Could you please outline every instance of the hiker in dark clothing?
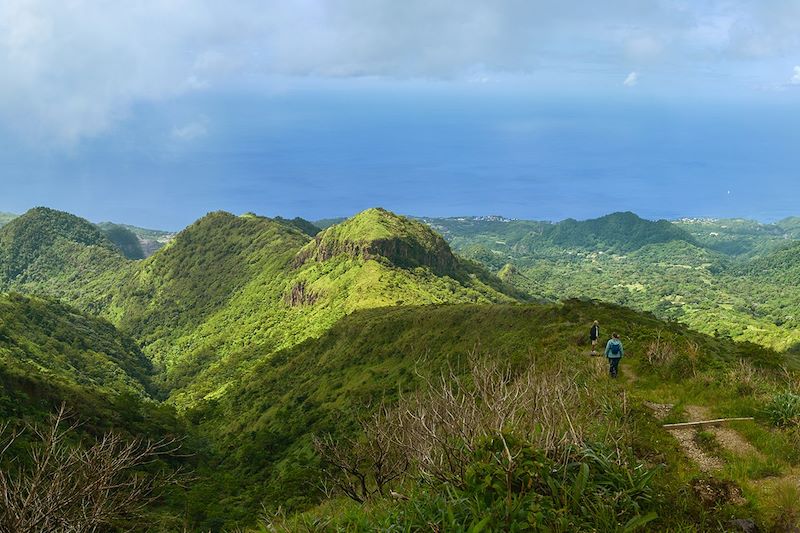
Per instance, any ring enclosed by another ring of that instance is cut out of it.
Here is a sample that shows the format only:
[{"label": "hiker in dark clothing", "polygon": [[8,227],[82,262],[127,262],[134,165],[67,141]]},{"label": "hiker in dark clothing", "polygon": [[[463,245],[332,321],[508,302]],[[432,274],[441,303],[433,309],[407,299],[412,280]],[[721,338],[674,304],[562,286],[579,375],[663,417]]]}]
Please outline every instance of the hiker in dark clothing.
[{"label": "hiker in dark clothing", "polygon": [[610,376],[613,378],[617,378],[619,363],[624,354],[624,350],[618,334],[614,333],[606,345],[605,354],[609,361],[609,366]]},{"label": "hiker in dark clothing", "polygon": [[597,355],[596,346],[599,338],[600,332],[599,324],[597,320],[595,320],[590,330],[590,339],[592,348],[591,353],[593,355]]}]

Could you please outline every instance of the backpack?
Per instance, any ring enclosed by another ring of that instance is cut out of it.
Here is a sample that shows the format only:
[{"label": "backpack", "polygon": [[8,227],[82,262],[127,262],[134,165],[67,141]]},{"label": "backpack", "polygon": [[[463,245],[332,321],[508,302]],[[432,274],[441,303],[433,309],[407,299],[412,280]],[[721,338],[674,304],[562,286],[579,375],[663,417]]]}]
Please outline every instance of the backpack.
[{"label": "backpack", "polygon": [[619,343],[611,343],[610,349],[610,353],[613,355],[619,355],[621,351],[621,344]]}]

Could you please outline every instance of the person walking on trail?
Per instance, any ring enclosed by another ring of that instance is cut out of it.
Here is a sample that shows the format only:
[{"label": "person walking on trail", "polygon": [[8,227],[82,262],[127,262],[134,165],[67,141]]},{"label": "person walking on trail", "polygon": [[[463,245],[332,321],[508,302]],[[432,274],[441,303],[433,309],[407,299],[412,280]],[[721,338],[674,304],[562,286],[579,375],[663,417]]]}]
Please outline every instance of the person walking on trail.
[{"label": "person walking on trail", "polygon": [[597,355],[596,348],[600,333],[600,329],[599,324],[597,320],[595,320],[590,330],[590,339],[592,348],[591,355]]},{"label": "person walking on trail", "polygon": [[606,345],[605,354],[609,362],[609,370],[611,378],[616,378],[618,373],[618,369],[620,361],[624,354],[623,346],[618,334],[614,333]]}]

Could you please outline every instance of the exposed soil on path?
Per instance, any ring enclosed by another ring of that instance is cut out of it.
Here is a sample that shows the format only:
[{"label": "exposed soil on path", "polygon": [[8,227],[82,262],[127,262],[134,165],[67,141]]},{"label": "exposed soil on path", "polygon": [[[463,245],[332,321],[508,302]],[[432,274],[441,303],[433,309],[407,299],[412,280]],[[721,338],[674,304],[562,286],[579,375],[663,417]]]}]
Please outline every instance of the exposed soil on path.
[{"label": "exposed soil on path", "polygon": [[674,404],[662,404],[645,401],[644,405],[651,409],[658,420],[663,420],[667,418],[674,407]]},{"label": "exposed soil on path", "polygon": [[755,447],[742,437],[742,435],[733,429],[725,427],[713,427],[709,429],[714,435],[717,441],[725,449],[734,454],[742,456],[747,455],[753,455],[759,457],[763,456]]},{"label": "exposed soil on path", "polygon": [[686,456],[698,465],[701,471],[708,472],[715,470],[721,470],[724,466],[724,462],[719,458],[707,453],[697,444],[696,439],[697,430],[694,428],[687,428],[683,429],[671,429],[669,431],[678,441]]},{"label": "exposed soil on path", "polygon": [[[678,441],[687,456],[699,466],[702,471],[707,472],[721,469],[725,466],[722,459],[706,452],[697,443],[697,433],[702,430],[712,433],[721,447],[733,454],[741,456],[752,455],[761,457],[760,453],[738,432],[728,427],[708,426],[703,428],[690,428],[670,429],[669,431]],[[712,418],[710,411],[707,407],[690,405],[683,408],[688,418],[687,422],[693,422],[705,420]],[[666,404],[652,404],[659,407],[651,407],[659,418],[659,409],[662,414]]]}]

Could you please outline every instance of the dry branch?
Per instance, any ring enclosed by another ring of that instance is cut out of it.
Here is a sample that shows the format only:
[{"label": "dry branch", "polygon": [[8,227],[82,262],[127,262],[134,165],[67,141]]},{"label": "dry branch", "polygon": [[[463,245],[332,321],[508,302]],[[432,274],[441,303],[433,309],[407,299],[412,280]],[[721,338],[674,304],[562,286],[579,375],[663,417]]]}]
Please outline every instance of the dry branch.
[{"label": "dry branch", "polygon": [[692,427],[716,425],[723,423],[735,421],[751,421],[755,419],[752,417],[734,417],[732,418],[724,418],[701,421],[668,424],[664,424],[663,427],[669,429],[674,429]]},{"label": "dry branch", "polygon": [[112,529],[118,521],[139,518],[147,506],[159,497],[163,488],[180,481],[181,471],[159,469],[155,472],[147,472],[145,467],[167,456],[174,456],[180,445],[180,439],[169,438],[156,441],[128,440],[115,433],[108,433],[88,448],[72,442],[70,437],[79,424],[71,421],[63,405],[46,427],[34,426],[28,428],[34,437],[26,459],[3,457],[20,434],[15,433],[7,437],[8,442],[0,447],[0,461],[5,461],[8,467],[0,471],[0,532],[19,533],[46,531],[92,532]]}]

